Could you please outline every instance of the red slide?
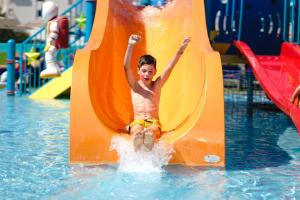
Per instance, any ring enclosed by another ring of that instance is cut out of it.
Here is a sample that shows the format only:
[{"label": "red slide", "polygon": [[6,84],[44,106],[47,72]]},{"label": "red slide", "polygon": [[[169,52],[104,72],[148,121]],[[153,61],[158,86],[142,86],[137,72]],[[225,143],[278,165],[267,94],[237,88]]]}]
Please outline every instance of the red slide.
[{"label": "red slide", "polygon": [[234,41],[234,45],[247,59],[251,67],[256,78],[257,79],[267,95],[273,101],[275,105],[291,118],[300,134],[300,108],[290,103],[290,98],[294,90],[300,83],[299,76],[300,78],[300,50],[298,45],[289,43],[282,43],[280,56],[266,55],[255,55],[249,46],[245,42],[239,41]]}]

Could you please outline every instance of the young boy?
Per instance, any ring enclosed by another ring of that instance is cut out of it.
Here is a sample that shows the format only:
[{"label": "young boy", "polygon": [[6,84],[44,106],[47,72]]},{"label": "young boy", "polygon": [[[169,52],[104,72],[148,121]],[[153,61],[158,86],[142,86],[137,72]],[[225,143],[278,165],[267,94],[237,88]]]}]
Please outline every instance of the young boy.
[{"label": "young boy", "polygon": [[169,77],[171,72],[186,48],[190,41],[190,38],[185,38],[176,53],[174,57],[168,65],[163,72],[157,79],[153,81],[152,79],[156,73],[156,62],[155,58],[150,55],[145,55],[140,57],[138,65],[138,69],[139,80],[136,80],[133,74],[131,67],[131,60],[133,48],[138,42],[142,38],[138,35],[130,35],[127,50],[125,56],[124,63],[124,67],[126,75],[127,80],[131,89],[132,102],[133,106],[134,116],[134,121],[130,125],[130,134],[132,135],[134,148],[136,151],[140,149],[143,144],[148,150],[151,150],[153,146],[155,141],[160,135],[160,126],[158,113],[161,89]]}]

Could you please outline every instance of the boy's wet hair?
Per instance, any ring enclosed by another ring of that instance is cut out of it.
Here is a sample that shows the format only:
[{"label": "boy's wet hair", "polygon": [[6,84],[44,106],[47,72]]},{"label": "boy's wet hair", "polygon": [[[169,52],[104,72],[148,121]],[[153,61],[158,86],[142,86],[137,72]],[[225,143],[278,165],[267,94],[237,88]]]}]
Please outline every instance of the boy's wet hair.
[{"label": "boy's wet hair", "polygon": [[146,54],[148,55],[144,55],[139,58],[138,67],[138,68],[142,68],[140,67],[145,64],[152,65],[153,65],[156,70],[156,60],[153,56]]}]

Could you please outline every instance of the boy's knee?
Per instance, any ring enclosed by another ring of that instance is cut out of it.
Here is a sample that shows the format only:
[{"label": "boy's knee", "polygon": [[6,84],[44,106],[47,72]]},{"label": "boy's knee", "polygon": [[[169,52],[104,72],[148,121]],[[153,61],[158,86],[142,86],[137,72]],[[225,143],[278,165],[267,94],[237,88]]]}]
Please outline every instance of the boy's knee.
[{"label": "boy's knee", "polygon": [[145,134],[144,132],[145,136],[150,136],[154,135],[154,132],[151,130],[146,131]]},{"label": "boy's knee", "polygon": [[153,132],[149,130],[150,131],[146,131],[144,134],[145,139],[145,143],[147,139],[147,143],[148,142],[152,143],[154,141],[155,137],[155,136],[154,132]]},{"label": "boy's knee", "polygon": [[131,127],[130,130],[130,134],[135,134],[143,131],[143,127],[138,125],[135,125]]},{"label": "boy's knee", "polygon": [[161,131],[160,132],[160,127],[158,126],[152,126],[150,129],[153,134],[156,138],[160,137]]},{"label": "boy's knee", "polygon": [[152,138],[153,138],[153,141],[157,139],[159,136],[159,132],[157,131],[149,130],[144,133],[145,137]]}]

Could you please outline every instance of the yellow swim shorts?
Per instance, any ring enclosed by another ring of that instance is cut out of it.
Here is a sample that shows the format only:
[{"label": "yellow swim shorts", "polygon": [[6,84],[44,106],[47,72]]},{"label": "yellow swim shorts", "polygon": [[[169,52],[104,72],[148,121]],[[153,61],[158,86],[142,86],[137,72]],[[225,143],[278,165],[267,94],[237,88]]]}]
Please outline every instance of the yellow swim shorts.
[{"label": "yellow swim shorts", "polygon": [[130,127],[134,125],[141,125],[145,128],[147,128],[153,125],[157,125],[160,129],[160,125],[159,120],[155,119],[136,119],[131,123],[130,123],[129,127],[130,125]]}]

